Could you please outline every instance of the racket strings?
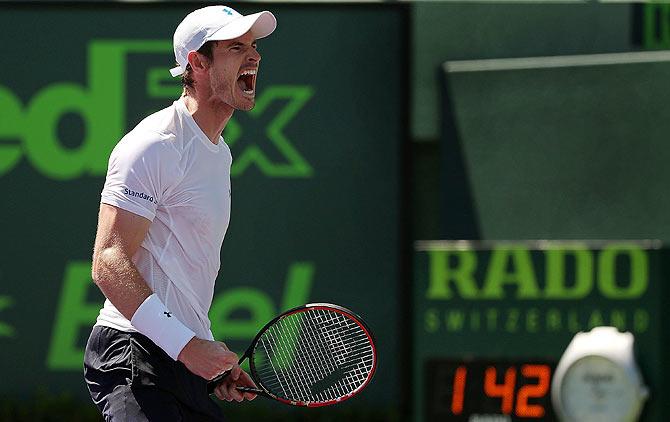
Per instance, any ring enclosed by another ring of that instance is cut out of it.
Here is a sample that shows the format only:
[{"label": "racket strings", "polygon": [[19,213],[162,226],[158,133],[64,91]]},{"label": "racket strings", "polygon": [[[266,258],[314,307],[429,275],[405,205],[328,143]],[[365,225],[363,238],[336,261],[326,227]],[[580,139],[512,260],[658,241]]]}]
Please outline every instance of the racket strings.
[{"label": "racket strings", "polygon": [[[310,393],[308,386],[314,384],[335,369],[332,357],[328,352],[326,346],[307,329],[305,323],[297,327],[294,321],[285,320],[282,324],[270,328],[264,350],[274,353],[275,360],[282,361],[283,370],[277,371],[276,364],[271,371],[256,370],[261,377],[275,375],[276,379],[268,378],[264,384],[268,388],[275,388],[279,386],[283,392],[290,392],[292,397],[304,400],[309,397]],[[317,361],[321,365],[314,365]],[[292,339],[294,344],[289,343]]]},{"label": "racket strings", "polygon": [[322,330],[317,332],[322,336],[315,336],[316,332],[310,332],[312,342],[321,342],[322,347],[318,348],[319,351],[323,350],[325,355],[329,358],[328,373],[318,381],[310,386],[310,391],[317,401],[322,401],[333,400],[350,392],[345,390],[346,384],[344,383],[349,364],[344,368],[346,362],[344,354],[349,351],[342,342],[337,340],[335,333],[340,330],[342,332],[349,327],[343,326],[340,320],[329,318],[329,314],[324,311],[319,311],[313,319],[313,321],[322,326]]},{"label": "racket strings", "polygon": [[[358,324],[340,314],[321,310],[320,315],[329,329],[322,331],[323,336],[330,347],[330,351],[334,356],[337,363],[341,378],[323,391],[323,395],[332,400],[336,397],[342,397],[353,392],[364,383],[372,369],[373,361],[373,350],[367,335]],[[317,394],[318,400],[323,398]]]},{"label": "racket strings", "polygon": [[[309,367],[309,362],[319,358],[325,362],[327,367],[329,362],[324,359],[324,353],[316,348],[308,349],[305,339],[305,334],[297,332],[295,324],[291,324],[284,320],[280,323],[269,328],[266,334],[259,342],[263,347],[265,354],[261,359],[257,353],[254,358],[256,364],[256,372],[264,386],[274,393],[286,397],[306,397],[309,393],[305,386],[315,383],[317,377],[324,374],[327,368]],[[305,350],[311,352],[308,357],[304,352]],[[265,363],[265,365],[258,365],[258,362]],[[271,363],[268,367],[267,362]]]},{"label": "racket strings", "polygon": [[316,308],[292,314],[280,320],[263,334],[257,344],[253,357],[256,375],[261,383],[272,393],[289,400],[312,402],[322,402],[335,400],[353,393],[366,382],[374,366],[374,349],[366,332],[357,322],[338,312]]}]

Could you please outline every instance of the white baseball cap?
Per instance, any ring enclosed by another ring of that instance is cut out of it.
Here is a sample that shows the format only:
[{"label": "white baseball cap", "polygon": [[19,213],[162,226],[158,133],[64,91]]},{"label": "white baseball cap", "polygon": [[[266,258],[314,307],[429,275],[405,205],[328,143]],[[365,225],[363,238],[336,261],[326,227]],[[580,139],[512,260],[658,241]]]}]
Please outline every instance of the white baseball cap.
[{"label": "white baseball cap", "polygon": [[179,65],[169,70],[173,77],[183,74],[188,64],[188,55],[190,51],[196,51],[208,41],[219,40],[229,40],[242,36],[250,30],[256,39],[264,38],[272,33],[277,25],[275,16],[270,11],[264,11],[246,16],[242,15],[230,7],[220,5],[205,7],[194,11],[187,15],[177,27],[174,34],[173,43],[175,58]]}]

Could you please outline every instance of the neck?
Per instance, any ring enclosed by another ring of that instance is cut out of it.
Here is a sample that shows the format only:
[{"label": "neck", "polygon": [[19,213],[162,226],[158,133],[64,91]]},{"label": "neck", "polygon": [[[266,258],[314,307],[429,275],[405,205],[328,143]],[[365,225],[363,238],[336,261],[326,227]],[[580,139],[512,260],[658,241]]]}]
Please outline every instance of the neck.
[{"label": "neck", "polygon": [[234,109],[228,105],[223,103],[219,100],[208,96],[198,95],[197,91],[193,92],[189,91],[184,92],[183,96],[186,107],[196,123],[213,144],[218,144],[220,136],[225,127],[232,116]]}]

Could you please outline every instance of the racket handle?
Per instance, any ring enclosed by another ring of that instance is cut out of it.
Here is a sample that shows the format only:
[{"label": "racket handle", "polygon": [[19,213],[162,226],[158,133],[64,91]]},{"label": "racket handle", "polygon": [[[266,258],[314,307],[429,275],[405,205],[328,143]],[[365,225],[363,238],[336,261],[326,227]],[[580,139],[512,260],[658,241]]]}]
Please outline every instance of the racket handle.
[{"label": "racket handle", "polygon": [[[230,374],[232,370],[228,370],[209,381],[208,382],[207,386],[208,394],[212,394],[220,382]],[[243,356],[239,359],[238,364],[239,365],[241,365],[244,360],[248,355],[250,352],[248,349]]]},{"label": "racket handle", "polygon": [[228,370],[209,381],[211,383],[217,384],[228,376],[231,372],[231,370]]},{"label": "racket handle", "polygon": [[220,382],[230,374],[231,370],[229,370],[212,379],[212,380],[208,381],[207,388],[209,394],[212,394]]},{"label": "racket handle", "polygon": [[235,388],[241,392],[247,392],[255,394],[264,394],[264,391],[261,390],[256,388],[239,386]]},{"label": "racket handle", "polygon": [[[241,392],[247,392],[255,394],[266,394],[262,390],[255,388],[249,387],[240,386],[236,387],[236,389]],[[213,393],[220,380],[216,381],[213,380],[208,383],[208,393],[211,394]],[[227,374],[223,374],[220,376],[222,380]]]}]

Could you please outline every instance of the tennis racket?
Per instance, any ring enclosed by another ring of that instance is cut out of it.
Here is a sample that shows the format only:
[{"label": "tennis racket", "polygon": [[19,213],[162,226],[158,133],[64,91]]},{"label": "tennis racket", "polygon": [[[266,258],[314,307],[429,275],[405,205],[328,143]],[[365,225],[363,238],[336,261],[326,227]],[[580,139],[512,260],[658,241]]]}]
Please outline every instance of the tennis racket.
[{"label": "tennis racket", "polygon": [[[259,389],[239,387],[240,391],[258,394],[295,406],[318,407],[339,403],[361,392],[369,383],[376,369],[377,362],[376,349],[371,331],[361,319],[348,309],[332,304],[316,303],[301,306],[287,311],[276,317],[262,328],[239,361],[249,360],[250,375]],[[228,376],[229,371],[211,380],[207,388],[211,394],[221,380]]]}]

